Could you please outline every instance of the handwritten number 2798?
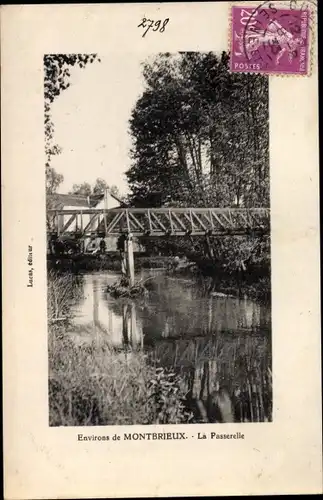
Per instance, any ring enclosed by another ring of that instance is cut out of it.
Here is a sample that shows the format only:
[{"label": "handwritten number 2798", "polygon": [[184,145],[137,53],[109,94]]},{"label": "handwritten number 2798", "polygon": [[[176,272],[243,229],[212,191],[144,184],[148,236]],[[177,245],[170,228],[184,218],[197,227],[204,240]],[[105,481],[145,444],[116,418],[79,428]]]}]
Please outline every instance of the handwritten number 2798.
[{"label": "handwritten number 2798", "polygon": [[145,30],[142,36],[143,37],[145,36],[147,32],[151,29],[156,32],[157,30],[161,33],[165,31],[166,26],[169,22],[169,18],[166,18],[164,21],[160,20],[155,21],[149,19],[143,18],[141,22],[137,27],[141,27]]}]

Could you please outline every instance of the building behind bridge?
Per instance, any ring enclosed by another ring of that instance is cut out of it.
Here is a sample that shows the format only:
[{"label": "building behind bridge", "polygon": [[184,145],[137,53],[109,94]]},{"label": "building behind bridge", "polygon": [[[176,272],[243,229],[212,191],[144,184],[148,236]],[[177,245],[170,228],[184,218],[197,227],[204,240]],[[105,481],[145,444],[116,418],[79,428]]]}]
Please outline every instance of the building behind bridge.
[{"label": "building behind bridge", "polygon": [[[107,189],[106,192],[102,194],[88,196],[79,194],[63,194],[57,193],[47,195],[47,205],[50,209],[62,211],[79,210],[79,211],[93,209],[107,209],[124,208],[128,206],[124,201]],[[83,239],[83,246],[85,253],[93,253],[93,248],[99,248],[99,244],[102,239],[99,235],[93,234],[92,238],[88,236]],[[68,226],[68,234],[71,239],[81,233],[80,218],[76,217],[74,221]],[[114,236],[106,236],[104,239],[106,246],[106,252],[117,251],[117,243],[118,237]],[[68,214],[59,214],[57,223],[60,230],[62,229],[72,216]],[[82,214],[82,224],[84,228],[90,221],[91,214]],[[134,251],[142,251],[142,246],[134,239]],[[104,232],[104,226],[101,231]]]}]

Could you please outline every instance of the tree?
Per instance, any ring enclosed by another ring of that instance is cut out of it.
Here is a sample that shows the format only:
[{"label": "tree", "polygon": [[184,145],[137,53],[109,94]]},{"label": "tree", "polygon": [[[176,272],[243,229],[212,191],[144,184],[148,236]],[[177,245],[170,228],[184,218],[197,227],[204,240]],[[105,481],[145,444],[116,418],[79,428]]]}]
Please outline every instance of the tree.
[{"label": "tree", "polygon": [[54,168],[48,166],[46,169],[46,193],[49,194],[55,194],[59,186],[63,181],[64,179],[62,174],[58,174],[55,170]]},{"label": "tree", "polygon": [[[70,86],[71,67],[76,66],[84,69],[88,63],[93,63],[95,60],[100,61],[97,54],[48,54],[44,56],[44,121],[45,129],[46,177],[46,188],[48,178],[50,185],[53,177],[53,169],[51,169],[51,157],[60,154],[62,150],[59,145],[55,144],[54,139],[54,125],[51,116],[51,105],[56,98],[66,89]],[[60,179],[59,185],[63,180],[61,174],[55,174],[61,177],[55,179]]]},{"label": "tree", "polygon": [[55,193],[56,194],[58,188],[63,181],[64,180],[63,175],[57,173],[53,167],[46,166],[46,211],[47,215],[46,220],[47,229],[52,231],[53,227],[53,221],[48,215],[48,210],[55,208],[56,202],[56,198]]},{"label": "tree", "polygon": [[71,191],[72,194],[78,194],[87,196],[105,194],[106,189],[112,194],[121,199],[121,196],[118,189],[116,185],[109,186],[105,180],[101,178],[97,178],[95,183],[92,187],[88,182],[84,182],[80,184],[74,184]]},{"label": "tree", "polygon": [[[240,206],[269,206],[269,138],[268,115],[268,78],[261,75],[230,73],[228,68],[229,56],[225,51],[219,55],[212,53],[183,52],[179,54],[161,54],[143,64],[145,90],[133,109],[130,121],[130,132],[133,144],[131,152],[132,166],[126,173],[131,192],[129,200],[134,206],[152,206],[152,193],[160,193],[160,202],[165,206],[227,207]],[[222,259],[231,245],[235,260],[241,249],[245,249],[243,255],[248,255],[251,238],[240,239],[238,243],[233,237],[221,242],[214,238],[206,241],[199,239],[181,241],[178,237],[174,246],[210,256],[215,255]]]},{"label": "tree", "polygon": [[92,194],[92,189],[90,184],[86,182],[85,182],[81,184],[74,184],[72,188],[71,194],[76,194],[80,195],[89,196]]},{"label": "tree", "polygon": [[109,192],[116,197],[121,200],[123,199],[123,195],[120,193],[119,189],[116,185],[112,185],[109,187],[108,185]]},{"label": "tree", "polygon": [[101,178],[97,178],[97,179],[93,188],[93,194],[103,194],[108,187],[109,187],[105,180]]},{"label": "tree", "polygon": [[228,70],[229,54],[223,53],[220,57],[213,53],[192,53],[178,55],[162,54],[144,65],[145,91],[136,104],[130,120],[130,131],[133,141],[132,156],[133,164],[126,174],[132,193],[131,198],[133,203],[145,203],[151,192],[162,192],[163,203],[187,206],[230,206],[237,205],[256,206],[269,204],[268,114],[268,82],[266,77],[258,75],[231,74]]}]

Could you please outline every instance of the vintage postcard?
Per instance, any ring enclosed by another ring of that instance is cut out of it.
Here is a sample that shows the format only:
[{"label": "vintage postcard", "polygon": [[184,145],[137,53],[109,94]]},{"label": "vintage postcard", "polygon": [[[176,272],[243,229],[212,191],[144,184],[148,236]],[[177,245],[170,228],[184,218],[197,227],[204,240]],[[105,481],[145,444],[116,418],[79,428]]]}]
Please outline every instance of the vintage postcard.
[{"label": "vintage postcard", "polygon": [[5,499],[9,500],[83,498],[322,493],[321,370],[319,259],[317,4],[314,0],[236,2],[5,6],[1,10],[3,257]]}]

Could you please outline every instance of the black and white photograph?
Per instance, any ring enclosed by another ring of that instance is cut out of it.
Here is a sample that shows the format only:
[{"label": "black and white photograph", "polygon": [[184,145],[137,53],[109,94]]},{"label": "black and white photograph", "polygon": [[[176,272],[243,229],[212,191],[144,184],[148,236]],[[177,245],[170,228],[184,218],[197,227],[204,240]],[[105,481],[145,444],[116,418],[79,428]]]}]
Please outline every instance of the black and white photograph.
[{"label": "black and white photograph", "polygon": [[48,392],[49,426],[80,426],[218,423],[272,423],[273,392],[272,381],[269,108],[269,81],[266,75],[230,72],[230,55],[225,46],[212,52],[58,53],[44,55],[44,125],[46,172],[47,308],[48,334]]},{"label": "black and white photograph", "polygon": [[281,495],[322,492],[321,359],[318,89],[317,30],[317,0],[232,1],[191,2],[13,5],[1,7],[2,176],[3,236],[3,334],[5,498],[9,500],[85,498],[164,498]]}]

